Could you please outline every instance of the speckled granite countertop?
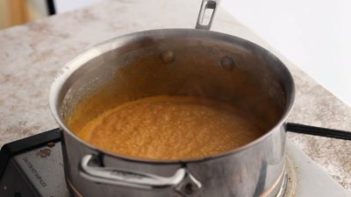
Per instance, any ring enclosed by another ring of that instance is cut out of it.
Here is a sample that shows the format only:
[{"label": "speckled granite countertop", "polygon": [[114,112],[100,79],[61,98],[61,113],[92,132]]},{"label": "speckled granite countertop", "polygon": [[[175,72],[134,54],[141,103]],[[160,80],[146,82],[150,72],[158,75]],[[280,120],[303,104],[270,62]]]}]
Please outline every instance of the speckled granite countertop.
[{"label": "speckled granite countertop", "polygon": [[[151,0],[147,1],[127,0],[115,0],[113,1],[106,1],[78,11],[66,13],[28,24],[7,29],[0,31],[0,146],[8,142],[35,134],[57,127],[51,115],[48,104],[49,88],[56,74],[63,65],[78,54],[95,44],[113,37],[136,31],[159,28],[171,28],[180,27],[193,28],[201,0],[189,1],[183,0],[171,1]],[[351,109],[322,87],[277,52],[275,52],[289,67],[294,77],[297,88],[296,103],[290,116],[289,121],[325,127],[337,128],[351,131]],[[332,177],[351,192],[351,142],[289,133],[288,138],[328,172]],[[219,10],[212,29],[246,38],[267,48],[271,48],[250,30],[237,22],[222,10]]]}]

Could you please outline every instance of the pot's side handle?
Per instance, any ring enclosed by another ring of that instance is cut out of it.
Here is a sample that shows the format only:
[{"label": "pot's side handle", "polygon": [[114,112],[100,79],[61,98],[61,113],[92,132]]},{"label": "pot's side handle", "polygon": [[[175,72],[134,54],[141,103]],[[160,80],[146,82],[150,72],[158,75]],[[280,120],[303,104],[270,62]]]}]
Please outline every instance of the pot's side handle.
[{"label": "pot's side handle", "polygon": [[341,130],[331,129],[313,126],[306,125],[295,123],[286,123],[286,129],[289,133],[290,132],[305,134],[319,136],[332,138],[339,139],[347,140],[351,140],[351,132]]},{"label": "pot's side handle", "polygon": [[171,187],[176,191],[186,196],[191,193],[195,192],[201,188],[201,183],[194,178],[185,168],[179,168],[175,173],[175,174],[169,177],[163,177],[147,173],[137,172],[113,168],[103,167],[94,165],[91,165],[92,161],[96,159],[98,156],[91,155],[87,155],[82,158],[79,169],[80,175],[86,179],[96,183],[100,183],[123,186],[135,188],[146,189],[159,189]]},{"label": "pot's side handle", "polygon": [[[202,2],[198,16],[196,26],[195,28],[197,29],[201,29],[208,30],[210,29],[220,0],[202,0]],[[210,14],[210,17],[207,21],[207,14]]]}]

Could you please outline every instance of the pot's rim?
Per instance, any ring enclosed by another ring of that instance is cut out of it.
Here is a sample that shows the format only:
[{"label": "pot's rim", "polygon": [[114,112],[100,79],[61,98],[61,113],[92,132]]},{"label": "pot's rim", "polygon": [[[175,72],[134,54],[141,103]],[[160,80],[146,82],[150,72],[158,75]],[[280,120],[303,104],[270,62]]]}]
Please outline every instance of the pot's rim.
[{"label": "pot's rim", "polygon": [[[173,28],[171,29],[154,29],[145,31],[141,31],[128,34],[112,38],[94,46],[76,57],[72,60],[65,64],[54,80],[51,86],[49,98],[49,105],[52,113],[56,121],[63,130],[76,140],[86,146],[100,153],[123,160],[142,163],[157,164],[169,164],[192,163],[215,159],[238,153],[246,150],[254,146],[267,138],[272,134],[273,130],[279,129],[280,126],[285,127],[285,121],[291,111],[295,98],[295,84],[292,76],[286,65],[276,56],[273,53],[261,46],[248,40],[232,35],[219,32],[195,29],[179,28]],[[238,148],[218,154],[202,158],[181,160],[156,160],[136,158],[109,152],[94,146],[86,142],[73,133],[66,125],[60,116],[58,110],[59,93],[60,93],[67,79],[85,63],[96,57],[116,48],[123,44],[136,38],[148,35],[170,33],[175,33],[196,33],[204,36],[209,35],[222,38],[222,40],[234,40],[244,42],[252,46],[259,48],[272,57],[277,59],[281,64],[286,76],[291,83],[289,84],[290,96],[287,100],[285,110],[279,121],[268,131],[263,135],[247,144]]]}]

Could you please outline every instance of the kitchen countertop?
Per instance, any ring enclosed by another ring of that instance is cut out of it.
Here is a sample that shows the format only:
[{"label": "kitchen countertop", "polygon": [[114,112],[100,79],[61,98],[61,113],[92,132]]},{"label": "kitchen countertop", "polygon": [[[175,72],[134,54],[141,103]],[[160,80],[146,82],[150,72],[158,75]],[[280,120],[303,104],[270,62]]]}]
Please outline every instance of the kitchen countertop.
[{"label": "kitchen countertop", "polygon": [[[128,0],[110,0],[73,12],[69,12],[24,25],[18,26],[0,31],[0,146],[8,142],[42,132],[53,128],[58,127],[51,115],[48,103],[49,92],[50,86],[60,68],[67,62],[90,47],[102,41],[131,32],[159,28],[193,28],[196,20],[201,0],[192,1],[180,0],[170,1],[152,0],[146,1]],[[288,121],[324,127],[335,128],[351,131],[351,108],[342,102],[281,55],[251,31],[222,10],[218,10],[212,30],[224,32],[248,39],[270,49],[287,64],[293,75],[296,85],[296,101]],[[324,138],[299,134],[288,134],[288,139],[300,148],[317,163],[321,166],[338,182],[347,190],[351,191],[351,141]]]}]

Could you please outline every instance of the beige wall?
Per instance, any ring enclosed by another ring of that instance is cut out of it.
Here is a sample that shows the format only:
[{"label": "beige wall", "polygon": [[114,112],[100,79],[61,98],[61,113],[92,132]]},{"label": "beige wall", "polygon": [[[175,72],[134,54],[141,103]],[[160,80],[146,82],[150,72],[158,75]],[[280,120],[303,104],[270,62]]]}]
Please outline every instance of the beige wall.
[{"label": "beige wall", "polygon": [[44,0],[25,0],[29,3],[27,3],[29,14],[33,20],[34,19],[41,18],[47,16],[47,12],[46,1]]},{"label": "beige wall", "polygon": [[8,13],[7,14],[7,9],[3,9],[8,6],[6,5],[7,1],[1,0],[0,1],[0,29],[1,27],[6,25],[6,17]]},{"label": "beige wall", "polygon": [[47,16],[46,4],[46,0],[0,0],[0,29],[1,29],[29,22],[34,20],[40,18]]}]

